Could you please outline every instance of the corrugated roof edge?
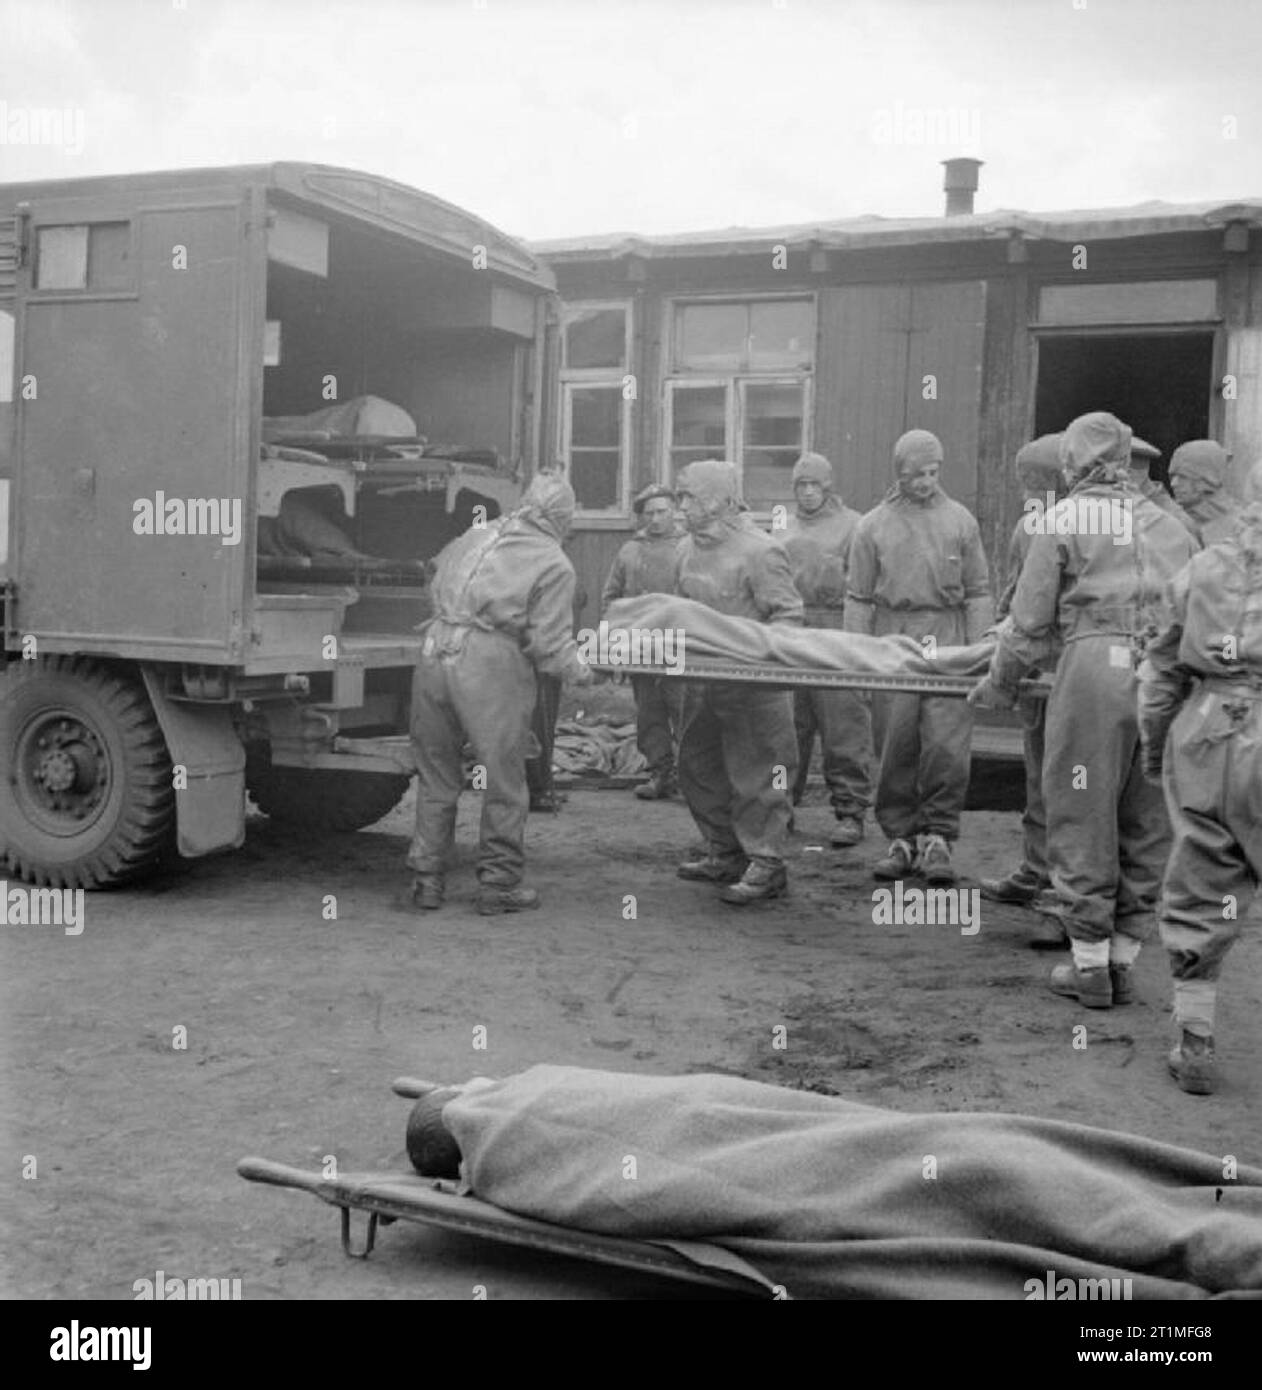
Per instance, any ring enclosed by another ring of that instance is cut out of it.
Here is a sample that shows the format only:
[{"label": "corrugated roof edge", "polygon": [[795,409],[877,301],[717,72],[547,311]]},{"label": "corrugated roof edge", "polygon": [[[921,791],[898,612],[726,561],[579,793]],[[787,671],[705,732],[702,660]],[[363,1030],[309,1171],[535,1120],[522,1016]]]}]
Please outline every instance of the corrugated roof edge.
[{"label": "corrugated roof edge", "polygon": [[[388,191],[448,219],[456,218],[468,226],[470,244],[486,244],[491,268],[549,291],[556,289],[552,271],[526,243],[503,232],[473,213],[414,187],[367,172],[346,167],[293,161],[277,161],[266,164],[168,169],[45,180],[16,180],[0,185],[0,206],[19,198],[40,196],[79,197],[95,194],[111,183],[164,190],[199,189],[218,184],[262,183],[274,187],[303,202],[371,219],[399,232],[436,245],[445,241],[440,220],[427,227],[422,217],[406,218],[329,192],[315,187],[312,180],[343,178],[372,185],[382,192]],[[446,250],[455,250],[448,236]]]},{"label": "corrugated roof edge", "polygon": [[669,235],[645,236],[632,233],[615,233],[588,237],[527,241],[529,250],[551,262],[591,259],[615,259],[628,254],[652,258],[764,252],[769,245],[846,249],[1002,239],[1015,235],[1051,241],[1075,241],[1087,237],[1106,240],[1211,230],[1237,221],[1262,227],[1262,198],[1247,198],[1230,203],[1212,202],[1181,204],[1153,202],[1121,208],[1034,213],[1006,209],[947,218],[893,219],[868,216],[833,221],[754,228],[737,227]]}]

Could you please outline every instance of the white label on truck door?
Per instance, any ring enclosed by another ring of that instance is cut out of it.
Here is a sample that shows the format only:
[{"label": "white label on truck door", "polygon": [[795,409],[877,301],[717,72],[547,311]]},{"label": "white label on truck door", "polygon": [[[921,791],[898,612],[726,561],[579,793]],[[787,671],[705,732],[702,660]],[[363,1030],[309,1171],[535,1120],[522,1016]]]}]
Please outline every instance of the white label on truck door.
[{"label": "white label on truck door", "polygon": [[10,484],[8,479],[0,479],[0,567],[4,567],[7,561],[9,522],[9,492]]}]

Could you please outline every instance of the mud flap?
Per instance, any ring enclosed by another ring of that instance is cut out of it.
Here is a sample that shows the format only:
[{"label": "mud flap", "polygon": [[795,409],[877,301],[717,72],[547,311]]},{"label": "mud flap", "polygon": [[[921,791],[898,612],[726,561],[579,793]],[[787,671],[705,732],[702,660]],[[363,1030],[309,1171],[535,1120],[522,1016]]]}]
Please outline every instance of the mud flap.
[{"label": "mud flap", "polygon": [[185,768],[186,776],[176,788],[177,842],[179,853],[185,857],[200,857],[219,850],[238,848],[243,844],[245,831],[245,750],[233,726],[230,709],[171,701],[164,692],[160,673],[148,667],[142,668],[146,688],[166,742],[173,766]]}]

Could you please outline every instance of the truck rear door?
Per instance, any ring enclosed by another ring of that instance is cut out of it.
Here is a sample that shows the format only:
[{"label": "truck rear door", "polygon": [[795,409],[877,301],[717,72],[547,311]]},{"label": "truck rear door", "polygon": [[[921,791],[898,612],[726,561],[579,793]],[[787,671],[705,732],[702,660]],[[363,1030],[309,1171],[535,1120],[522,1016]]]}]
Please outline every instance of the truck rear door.
[{"label": "truck rear door", "polygon": [[183,205],[142,206],[137,199],[84,198],[30,203],[24,233],[26,252],[19,280],[17,442],[14,496],[16,553],[9,569],[18,582],[18,630],[36,637],[41,651],[81,651],[145,659],[223,662],[240,651],[244,584],[255,555],[248,496],[257,441],[249,403],[261,372],[252,362],[245,190]]}]

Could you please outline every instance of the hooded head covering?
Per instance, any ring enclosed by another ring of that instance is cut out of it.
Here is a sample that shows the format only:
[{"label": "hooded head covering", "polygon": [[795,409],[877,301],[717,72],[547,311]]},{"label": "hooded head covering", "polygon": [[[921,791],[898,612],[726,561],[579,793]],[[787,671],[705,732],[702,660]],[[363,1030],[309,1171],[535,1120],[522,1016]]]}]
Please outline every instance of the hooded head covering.
[{"label": "hooded head covering", "polygon": [[908,486],[911,476],[925,463],[942,463],[944,456],[943,448],[938,438],[930,432],[922,429],[913,429],[900,436],[894,445],[893,460],[896,482],[888,497],[901,495],[923,503],[929,501],[939,490],[936,482],[931,489],[912,491]]},{"label": "hooded head covering", "polygon": [[1059,448],[1059,455],[1066,484],[1072,489],[1089,476],[1095,481],[1112,482],[1124,477],[1129,471],[1132,442],[1131,428],[1108,412],[1091,412],[1074,419],[1063,433]]},{"label": "hooded head covering", "polygon": [[1210,484],[1214,489],[1225,485],[1230,456],[1223,446],[1213,440],[1191,440],[1179,446],[1171,456],[1170,471],[1172,477],[1176,475]]},{"label": "hooded head covering", "polygon": [[641,490],[633,500],[633,509],[637,516],[641,515],[646,504],[651,501],[659,498],[667,500],[674,504],[676,495],[672,489],[662,483],[652,483]]},{"label": "hooded head covering", "polygon": [[1130,466],[1133,472],[1149,473],[1153,461],[1161,457],[1161,451],[1151,444],[1139,437],[1132,435],[1130,458]]},{"label": "hooded head covering", "polygon": [[739,481],[735,465],[729,461],[713,459],[690,463],[678,474],[676,490],[681,495],[687,493],[696,499],[701,511],[701,517],[687,520],[688,529],[694,534],[706,534],[717,535],[722,523],[730,518],[734,523],[741,508]]},{"label": "hooded head covering", "polygon": [[831,491],[834,482],[832,466],[827,458],[819,453],[804,452],[795,464],[792,471],[792,483],[807,482],[817,483],[827,491]]},{"label": "hooded head covering", "polygon": [[512,515],[515,519],[530,522],[560,542],[565,540],[572,526],[576,504],[575,494],[563,475],[556,471],[540,471],[535,476]]},{"label": "hooded head covering", "polygon": [[1025,488],[1035,493],[1058,492],[1063,484],[1059,455],[1060,433],[1051,433],[1039,437],[1023,446],[1016,455],[1015,466],[1018,477]]}]

